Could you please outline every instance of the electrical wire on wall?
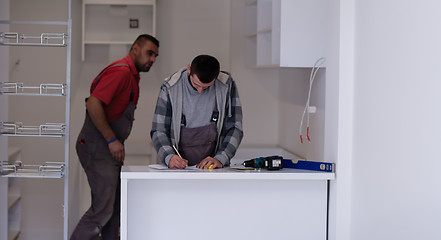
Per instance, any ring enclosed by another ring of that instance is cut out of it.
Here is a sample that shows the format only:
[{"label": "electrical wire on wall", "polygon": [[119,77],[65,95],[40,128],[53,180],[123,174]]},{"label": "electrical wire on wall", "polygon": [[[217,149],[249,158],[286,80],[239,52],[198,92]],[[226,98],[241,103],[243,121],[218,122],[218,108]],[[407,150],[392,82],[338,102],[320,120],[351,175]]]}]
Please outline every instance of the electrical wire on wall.
[{"label": "electrical wire on wall", "polygon": [[299,131],[300,139],[301,143],[303,143],[303,137],[302,132],[304,119],[306,114],[306,124],[307,138],[308,142],[312,142],[309,136],[309,125],[310,105],[311,91],[313,83],[314,80],[317,73],[320,68],[324,63],[327,60],[323,57],[320,57],[315,63],[311,71],[309,84],[309,88],[307,101],[302,115]]}]

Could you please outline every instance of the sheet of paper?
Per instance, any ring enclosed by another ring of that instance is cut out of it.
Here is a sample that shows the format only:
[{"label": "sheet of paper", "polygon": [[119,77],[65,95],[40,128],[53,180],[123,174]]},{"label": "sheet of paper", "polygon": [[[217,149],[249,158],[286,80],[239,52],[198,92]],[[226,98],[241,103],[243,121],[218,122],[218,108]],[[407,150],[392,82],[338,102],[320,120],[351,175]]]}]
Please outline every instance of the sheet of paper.
[{"label": "sheet of paper", "polygon": [[148,166],[151,168],[157,170],[165,170],[178,171],[187,170],[196,171],[200,171],[203,170],[198,168],[194,165],[195,166],[190,166],[184,169],[173,169],[169,168],[164,164],[153,164]]}]

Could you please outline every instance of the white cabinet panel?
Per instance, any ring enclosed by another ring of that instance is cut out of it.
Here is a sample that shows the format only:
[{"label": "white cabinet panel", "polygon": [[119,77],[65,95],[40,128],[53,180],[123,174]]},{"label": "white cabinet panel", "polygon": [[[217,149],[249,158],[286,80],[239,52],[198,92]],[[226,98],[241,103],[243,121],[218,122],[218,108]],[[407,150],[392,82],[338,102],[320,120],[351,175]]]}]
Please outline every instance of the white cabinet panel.
[{"label": "white cabinet panel", "polygon": [[245,17],[246,25],[247,65],[254,67],[312,67],[316,60],[325,56],[325,43],[326,31],[325,26],[327,5],[325,0],[255,0],[246,3]]},{"label": "white cabinet panel", "polygon": [[121,239],[137,240],[142,239],[242,239],[325,239],[327,226],[327,181],[335,178],[333,173],[316,172],[292,169],[283,169],[279,171],[246,171],[227,168],[211,170],[153,170],[146,166],[124,166],[121,175]]}]

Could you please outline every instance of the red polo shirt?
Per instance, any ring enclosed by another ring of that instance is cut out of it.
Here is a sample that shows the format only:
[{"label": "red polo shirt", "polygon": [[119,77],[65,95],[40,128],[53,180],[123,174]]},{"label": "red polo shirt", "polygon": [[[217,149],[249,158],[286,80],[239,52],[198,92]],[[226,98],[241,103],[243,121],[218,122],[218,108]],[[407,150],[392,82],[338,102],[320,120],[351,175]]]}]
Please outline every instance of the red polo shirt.
[{"label": "red polo shirt", "polygon": [[106,104],[104,108],[108,122],[112,122],[120,118],[127,107],[128,106],[133,84],[133,90],[134,96],[133,103],[136,107],[139,96],[139,86],[140,76],[130,56],[128,55],[120,60],[116,61],[108,66],[120,63],[126,64],[128,66],[116,66],[105,69],[101,72],[102,74],[98,84],[95,85],[96,77],[93,82],[90,91],[92,96],[96,97]]}]

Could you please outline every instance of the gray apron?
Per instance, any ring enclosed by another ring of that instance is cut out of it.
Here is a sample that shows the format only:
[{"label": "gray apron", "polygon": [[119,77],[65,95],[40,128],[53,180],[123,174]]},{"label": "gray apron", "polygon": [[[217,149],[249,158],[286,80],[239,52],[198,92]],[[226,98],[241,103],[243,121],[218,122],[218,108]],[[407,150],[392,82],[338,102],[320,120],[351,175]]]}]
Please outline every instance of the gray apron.
[{"label": "gray apron", "polygon": [[[134,119],[134,112],[136,107],[133,103],[134,96],[133,85],[132,81],[129,103],[125,110],[120,118],[113,122],[109,124],[119,141],[122,143],[127,139],[131,131]],[[86,118],[82,129],[80,133],[80,136],[84,133],[88,138],[91,137],[101,138],[105,143],[105,149],[109,150],[108,145],[104,138],[95,126],[90,118],[86,111]],[[96,79],[94,86],[92,86],[91,94],[96,87],[100,80],[103,73],[109,68],[116,66],[129,66],[120,62],[119,64],[110,65],[101,72]],[[81,140],[80,137],[77,139]]]},{"label": "gray apron", "polygon": [[189,128],[185,127],[186,123],[185,117],[183,114],[181,121],[181,132],[179,146],[179,150],[182,155],[184,159],[188,160],[188,165],[191,166],[196,165],[204,159],[209,156],[214,157],[215,153],[216,143],[218,134],[216,124],[218,119],[219,111],[218,113],[216,104],[215,103],[215,108],[212,115],[209,125],[200,127],[193,128]]},{"label": "gray apron", "polygon": [[[83,127],[78,137],[76,148],[80,162],[86,173],[91,190],[92,200],[91,206],[81,219],[71,237],[71,240],[94,239],[118,239],[118,235],[120,223],[120,174],[122,163],[114,159],[111,154],[107,142],[95,126],[86,112],[86,116]],[[134,112],[136,107],[133,103],[134,94],[132,81],[132,86],[130,98],[130,102],[120,118],[109,124],[119,141],[123,144],[129,135],[131,130],[134,119]],[[102,74],[104,71],[97,77],[95,86],[93,86],[92,91],[97,85]],[[108,67],[122,65],[116,64]]]}]

